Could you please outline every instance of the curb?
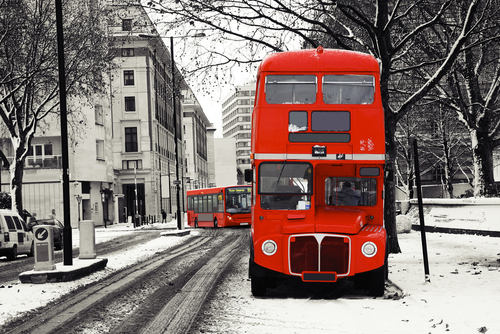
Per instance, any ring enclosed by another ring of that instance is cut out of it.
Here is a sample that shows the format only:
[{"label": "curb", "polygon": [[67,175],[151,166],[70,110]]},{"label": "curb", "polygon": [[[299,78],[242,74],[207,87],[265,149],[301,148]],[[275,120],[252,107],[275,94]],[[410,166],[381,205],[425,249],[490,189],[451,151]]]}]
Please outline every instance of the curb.
[{"label": "curb", "polygon": [[[425,232],[431,232],[457,234],[465,234],[485,236],[496,237],[500,237],[500,231],[477,230],[473,229],[465,229],[448,227],[430,226],[425,226]],[[421,231],[420,225],[412,224],[412,229],[416,231]]]},{"label": "curb", "polygon": [[160,233],[161,236],[183,236],[188,235],[190,234],[190,230],[172,230],[174,231],[169,231]]},{"label": "curb", "polygon": [[56,270],[38,271],[33,270],[21,273],[19,276],[20,283],[38,284],[73,281],[105,268],[108,261],[106,258],[99,258],[97,259],[84,260],[74,259],[72,266],[65,266],[61,263],[56,264]]}]

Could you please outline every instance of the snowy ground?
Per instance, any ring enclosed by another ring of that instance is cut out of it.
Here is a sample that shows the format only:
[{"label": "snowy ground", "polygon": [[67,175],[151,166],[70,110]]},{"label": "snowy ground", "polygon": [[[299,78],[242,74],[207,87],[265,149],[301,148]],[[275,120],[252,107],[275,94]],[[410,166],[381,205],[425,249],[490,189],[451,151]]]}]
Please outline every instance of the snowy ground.
[{"label": "snowy ground", "polygon": [[[108,262],[105,270],[99,271],[78,280],[70,282],[39,284],[23,284],[18,280],[0,286],[0,326],[13,317],[18,317],[24,312],[43,306],[77,288],[101,279],[117,270],[125,267],[129,265],[143,260],[153,255],[157,252],[167,249],[185,241],[192,236],[187,236],[182,237],[174,236],[162,237],[154,239],[147,243],[115,253],[106,255]],[[96,232],[96,243],[104,242],[125,234],[132,233],[142,233],[124,229],[116,230],[110,229],[107,231],[102,230]],[[79,247],[79,237],[77,229],[72,231],[73,247]],[[190,235],[196,235],[195,230]]]},{"label": "snowy ground", "polygon": [[390,255],[389,279],[403,290],[391,289],[383,298],[373,298],[357,294],[346,294],[336,299],[295,296],[277,291],[267,298],[252,298],[250,292],[250,283],[246,278],[248,259],[242,259],[217,290],[213,299],[203,309],[194,333],[248,333],[271,334],[310,333],[362,334],[369,333],[411,334],[464,333],[500,333],[500,323],[496,317],[500,306],[500,273],[499,266],[500,238],[464,235],[436,234],[427,234],[430,268],[430,283],[425,283],[425,279],[419,231],[398,236],[403,253]]},{"label": "snowy ground", "polygon": [[[253,298],[250,293],[249,283],[246,276],[232,277],[240,283],[232,285],[233,291],[225,290],[231,280],[222,284],[216,294],[224,299],[222,309],[216,309],[217,323],[224,326],[224,319],[230,320],[225,327],[228,333],[244,332],[251,333],[328,333],[334,328],[337,333],[500,333],[500,323],[496,317],[500,306],[500,239],[480,236],[427,233],[428,252],[430,265],[430,283],[425,283],[422,257],[420,232],[398,235],[402,253],[389,256],[390,280],[403,290],[403,295],[389,295],[387,299],[358,296],[347,296],[336,299],[270,298]],[[77,287],[99,279],[118,269],[186,240],[191,236],[179,237],[162,237],[131,249],[107,256],[108,264],[106,269],[74,282],[42,284],[21,284],[18,280],[0,287],[0,325],[25,311],[39,307],[66,294]],[[290,331],[290,324],[294,325],[295,331]],[[118,232],[110,232],[108,238]]]}]

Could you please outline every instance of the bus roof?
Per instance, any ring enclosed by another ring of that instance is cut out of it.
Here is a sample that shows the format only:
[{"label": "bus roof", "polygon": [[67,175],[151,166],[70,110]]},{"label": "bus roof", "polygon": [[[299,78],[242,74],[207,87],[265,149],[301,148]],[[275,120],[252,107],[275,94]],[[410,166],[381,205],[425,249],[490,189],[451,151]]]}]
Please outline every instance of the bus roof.
[{"label": "bus roof", "polygon": [[[299,50],[290,52],[276,53],[266,56],[261,63],[259,67],[259,72],[290,71],[317,71],[328,72],[332,71],[347,72],[379,72],[379,65],[376,59],[371,55],[359,52],[345,50],[329,49],[323,49],[321,46],[316,49]],[[303,61],[307,59],[310,61]]]}]

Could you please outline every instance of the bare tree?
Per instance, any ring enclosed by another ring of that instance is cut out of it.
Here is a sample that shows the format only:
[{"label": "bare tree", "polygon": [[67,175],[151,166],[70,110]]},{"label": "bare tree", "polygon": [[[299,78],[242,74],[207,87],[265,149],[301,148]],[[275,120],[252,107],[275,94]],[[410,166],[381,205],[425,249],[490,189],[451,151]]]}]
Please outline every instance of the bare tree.
[{"label": "bare tree", "polygon": [[439,178],[447,193],[446,197],[453,198],[454,194],[453,180],[457,174],[462,173],[470,184],[471,182],[470,177],[472,164],[470,163],[472,156],[469,134],[463,123],[460,122],[455,111],[441,105],[431,105],[430,110],[426,110],[427,126],[420,131],[423,145],[421,145],[429,167],[439,172]]},{"label": "bare tree", "polygon": [[[316,47],[320,45],[362,51],[372,54],[379,60],[381,67],[381,90],[386,122],[386,149],[388,156],[386,163],[385,219],[391,252],[400,252],[395,225],[395,163],[397,155],[396,144],[394,137],[397,121],[414,107],[450,70],[472,34],[477,33],[478,23],[489,17],[496,5],[486,0],[429,2],[425,1],[390,1],[382,0],[353,2],[346,0],[333,1],[315,0],[300,1],[250,0],[207,1],[199,0],[151,0],[146,2],[150,8],[163,15],[160,20],[166,30],[174,30],[184,25],[192,29],[213,29],[213,38],[218,38],[220,43],[230,40],[236,46],[223,52],[214,45],[212,49],[204,44],[201,55],[196,55],[197,61],[193,65],[203,69],[210,65],[233,62],[254,62],[264,52],[282,51],[297,42]],[[441,37],[432,28],[445,24],[447,17],[458,17],[453,22],[454,28],[447,47],[439,58],[427,59],[414,56],[421,53],[422,42]],[[414,76],[417,70],[426,75]],[[408,87],[407,80],[414,82]]]},{"label": "bare tree", "polygon": [[446,91],[448,98],[443,100],[448,101],[448,106],[452,107],[458,114],[460,119],[466,127],[470,135],[474,170],[474,196],[498,196],[499,194],[494,185],[493,164],[493,151],[500,146],[500,59],[499,55],[500,49],[498,42],[496,41],[476,46],[475,41],[471,40],[468,46],[458,59],[453,72],[448,75]]},{"label": "bare tree", "polygon": [[[22,213],[22,182],[24,170],[24,163],[33,137],[38,128],[47,120],[56,118],[59,111],[59,83],[58,79],[55,5],[53,0],[30,0],[8,1],[0,1],[0,117],[2,121],[0,125],[10,140],[13,150],[13,159],[9,160],[4,151],[0,151],[0,157],[4,167],[10,170],[10,186],[12,197],[12,207]],[[79,103],[99,92],[106,86],[105,75],[108,71],[112,60],[111,49],[106,34],[106,25],[103,20],[105,13],[97,2],[91,0],[77,1],[65,1],[63,5],[64,11],[66,81],[67,95],[78,96]],[[78,108],[74,107],[70,113],[78,114]]]}]

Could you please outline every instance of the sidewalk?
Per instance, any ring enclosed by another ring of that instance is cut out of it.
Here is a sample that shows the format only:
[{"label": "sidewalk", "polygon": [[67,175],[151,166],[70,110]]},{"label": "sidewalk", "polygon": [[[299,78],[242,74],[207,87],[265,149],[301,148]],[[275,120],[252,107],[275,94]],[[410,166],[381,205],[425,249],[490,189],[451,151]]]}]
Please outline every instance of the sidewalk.
[{"label": "sidewalk", "polygon": [[[105,258],[94,257],[96,258],[73,258],[72,265],[67,266],[62,263],[55,263],[55,270],[31,270],[20,274],[19,279],[22,283],[37,284],[72,281],[88,275],[96,271],[102,270],[106,267],[108,260]],[[160,236],[183,236],[189,234],[191,230],[186,228],[187,224],[180,231],[177,227],[177,219],[166,223],[156,223],[135,227],[130,223],[116,224],[105,226],[100,226],[95,228],[95,244],[101,243],[118,236],[132,233],[136,233],[156,231],[160,232]],[[79,229],[72,229],[72,248],[80,248],[80,233]],[[84,245],[91,248],[96,245]]]},{"label": "sidewalk", "polygon": [[[494,198],[488,198],[486,199],[472,199],[458,200],[436,199],[424,199],[423,204],[425,230],[431,232],[441,232],[459,234],[472,234],[496,237],[500,237],[500,199]],[[407,214],[411,219],[413,229],[420,230],[420,224],[418,208],[418,204],[416,200],[411,201],[412,206],[410,210]]]}]

